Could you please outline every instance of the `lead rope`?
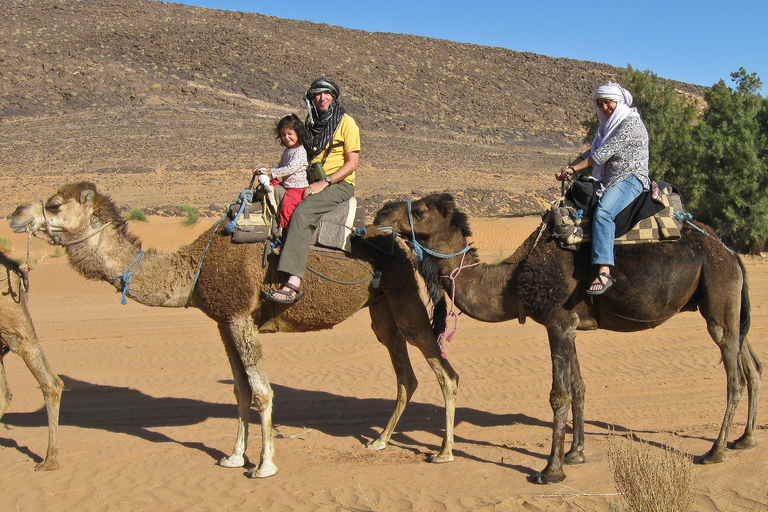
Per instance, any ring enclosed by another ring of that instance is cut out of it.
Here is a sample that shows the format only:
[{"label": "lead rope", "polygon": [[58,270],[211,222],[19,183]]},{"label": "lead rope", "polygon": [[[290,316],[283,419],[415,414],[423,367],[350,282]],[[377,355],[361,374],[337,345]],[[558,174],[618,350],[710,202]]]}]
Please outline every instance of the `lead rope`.
[{"label": "lead rope", "polygon": [[446,329],[438,338],[438,345],[440,350],[441,358],[446,359],[446,355],[444,342],[451,342],[458,329],[460,310],[457,314],[455,307],[456,280],[461,271],[466,268],[470,268],[479,264],[479,262],[464,266],[464,262],[466,255],[466,251],[462,256],[460,265],[456,268],[447,276],[440,276],[443,278],[448,278],[451,282],[451,307],[446,316],[446,325],[449,317],[454,317],[454,325],[450,332]]}]

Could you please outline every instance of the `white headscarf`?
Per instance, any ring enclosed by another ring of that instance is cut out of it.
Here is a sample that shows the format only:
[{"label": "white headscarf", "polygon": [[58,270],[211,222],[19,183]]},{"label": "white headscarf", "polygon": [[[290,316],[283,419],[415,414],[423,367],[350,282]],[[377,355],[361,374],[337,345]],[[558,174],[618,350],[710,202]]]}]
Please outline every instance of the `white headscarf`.
[{"label": "white headscarf", "polygon": [[[622,122],[629,116],[640,116],[636,108],[632,107],[633,98],[630,92],[617,83],[609,82],[598,87],[593,96],[593,104],[599,120],[600,125],[594,138],[591,145],[591,151],[594,152],[612,137]],[[597,99],[608,99],[616,102],[616,108],[610,117],[605,116],[597,104]],[[598,180],[602,180],[604,168],[604,164],[601,165],[595,164],[592,175]]]}]

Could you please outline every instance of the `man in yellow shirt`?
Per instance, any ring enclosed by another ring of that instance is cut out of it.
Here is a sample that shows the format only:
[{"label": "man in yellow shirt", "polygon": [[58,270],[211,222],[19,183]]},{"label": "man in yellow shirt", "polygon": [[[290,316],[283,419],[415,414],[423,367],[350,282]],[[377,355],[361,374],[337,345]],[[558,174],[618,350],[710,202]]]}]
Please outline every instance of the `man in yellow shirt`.
[{"label": "man in yellow shirt", "polygon": [[314,80],[304,97],[309,110],[306,123],[308,137],[305,146],[310,164],[321,164],[327,177],[310,184],[292,216],[278,266],[278,270],[289,275],[288,279],[282,287],[267,293],[268,298],[277,302],[291,304],[302,298],[301,284],[306,268],[313,232],[323,214],[330,211],[338,204],[354,196],[355,174],[359,164],[360,136],[359,129],[353,118],[347,114],[338,101],[340,90],[337,84],[328,78],[323,77]]}]

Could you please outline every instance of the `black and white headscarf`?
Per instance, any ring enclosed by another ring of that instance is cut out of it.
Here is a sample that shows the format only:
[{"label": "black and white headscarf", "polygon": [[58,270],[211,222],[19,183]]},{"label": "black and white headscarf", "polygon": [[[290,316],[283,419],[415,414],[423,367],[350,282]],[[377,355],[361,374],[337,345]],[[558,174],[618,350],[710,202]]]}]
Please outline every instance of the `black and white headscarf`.
[{"label": "black and white headscarf", "polygon": [[[309,113],[305,124],[308,134],[305,144],[305,149],[310,160],[322,152],[332,141],[333,135],[337,128],[345,111],[338,101],[340,90],[337,84],[325,76],[314,80],[305,95],[305,100]],[[334,99],[328,111],[320,116],[314,102],[314,96],[322,92],[329,92]]]}]

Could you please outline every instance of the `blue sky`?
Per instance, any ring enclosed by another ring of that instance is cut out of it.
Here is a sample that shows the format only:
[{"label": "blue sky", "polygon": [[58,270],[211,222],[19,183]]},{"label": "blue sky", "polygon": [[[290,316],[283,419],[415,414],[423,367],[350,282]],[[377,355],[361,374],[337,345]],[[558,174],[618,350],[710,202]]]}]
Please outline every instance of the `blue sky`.
[{"label": "blue sky", "polygon": [[551,1],[477,0],[471,2],[424,0],[336,0],[323,2],[302,0],[187,0],[180,3],[218,9],[257,13],[283,18],[310,21],[373,32],[403,33],[504,48],[552,56],[599,62],[624,67],[629,64],[638,69],[652,71],[662,77],[710,87],[721,79],[732,87],[730,73],[744,67],[749,73],[757,72],[762,81],[768,83],[768,0],[695,0],[606,1],[558,0]]}]

